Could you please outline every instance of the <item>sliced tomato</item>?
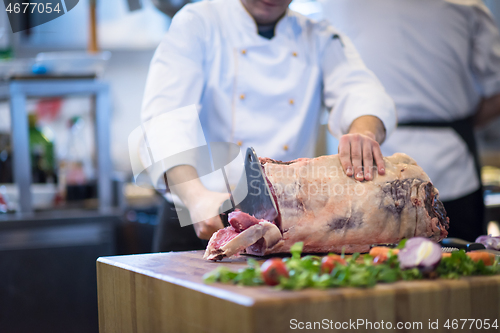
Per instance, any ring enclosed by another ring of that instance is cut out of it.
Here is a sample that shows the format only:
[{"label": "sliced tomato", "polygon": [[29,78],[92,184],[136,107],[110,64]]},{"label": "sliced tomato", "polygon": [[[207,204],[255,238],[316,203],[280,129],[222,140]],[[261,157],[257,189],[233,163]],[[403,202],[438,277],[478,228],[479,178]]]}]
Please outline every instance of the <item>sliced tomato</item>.
[{"label": "sliced tomato", "polygon": [[289,277],[288,271],[283,261],[279,258],[272,258],[265,261],[261,268],[261,274],[264,281],[267,285],[273,286],[278,285],[280,281],[280,277]]},{"label": "sliced tomato", "polygon": [[327,273],[331,273],[334,268],[336,264],[347,265],[347,263],[342,257],[338,255],[330,254],[322,259],[321,266],[322,271]]}]

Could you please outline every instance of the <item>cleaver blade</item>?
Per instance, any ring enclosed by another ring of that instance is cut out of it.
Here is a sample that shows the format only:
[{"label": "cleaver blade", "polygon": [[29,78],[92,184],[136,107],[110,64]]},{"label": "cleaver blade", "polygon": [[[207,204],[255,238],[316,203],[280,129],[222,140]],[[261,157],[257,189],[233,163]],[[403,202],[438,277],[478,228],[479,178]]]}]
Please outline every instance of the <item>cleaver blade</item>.
[{"label": "cleaver blade", "polygon": [[229,226],[228,219],[228,214],[236,208],[258,219],[262,219],[273,222],[278,216],[278,212],[262,167],[254,149],[251,147],[247,149],[244,158],[244,165],[245,173],[241,178],[233,193],[242,193],[242,191],[248,191],[244,199],[238,203],[234,202],[232,192],[231,198],[223,203],[219,210],[220,216],[225,227]]}]

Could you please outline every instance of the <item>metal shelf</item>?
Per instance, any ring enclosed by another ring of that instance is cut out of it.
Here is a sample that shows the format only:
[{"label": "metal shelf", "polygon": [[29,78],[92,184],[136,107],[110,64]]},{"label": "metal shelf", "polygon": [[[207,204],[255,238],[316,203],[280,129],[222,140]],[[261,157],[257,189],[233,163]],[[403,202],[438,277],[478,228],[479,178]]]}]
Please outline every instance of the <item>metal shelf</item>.
[{"label": "metal shelf", "polygon": [[90,95],[95,96],[95,125],[97,160],[98,188],[99,210],[104,213],[112,208],[112,192],[111,173],[112,167],[110,155],[110,139],[109,135],[110,121],[110,89],[108,84],[95,78],[83,77],[64,77],[58,76],[54,77],[46,76],[42,78],[34,76],[32,77],[12,78],[7,82],[10,101],[11,123],[11,135],[14,154],[13,159],[14,180],[19,190],[19,206],[18,213],[24,214],[33,212],[30,186],[32,182],[29,146],[29,131],[26,106],[27,97],[56,97],[71,95]]}]

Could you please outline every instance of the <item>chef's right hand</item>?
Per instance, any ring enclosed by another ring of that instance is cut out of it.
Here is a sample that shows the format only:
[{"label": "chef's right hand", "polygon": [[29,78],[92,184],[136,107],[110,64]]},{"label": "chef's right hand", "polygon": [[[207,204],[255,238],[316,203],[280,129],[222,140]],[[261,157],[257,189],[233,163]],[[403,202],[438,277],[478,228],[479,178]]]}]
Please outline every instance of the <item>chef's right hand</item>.
[{"label": "chef's right hand", "polygon": [[197,235],[200,239],[210,239],[213,233],[222,228],[223,224],[219,216],[219,209],[223,202],[230,198],[228,193],[213,192],[207,189],[201,182],[195,168],[190,165],[179,165],[167,171],[166,175],[171,192],[179,197],[188,210]]},{"label": "chef's right hand", "polygon": [[225,200],[229,199],[229,194],[216,192],[207,191],[202,193],[187,207],[196,233],[199,238],[208,240],[217,231],[223,227],[223,224],[219,216],[219,208]]}]

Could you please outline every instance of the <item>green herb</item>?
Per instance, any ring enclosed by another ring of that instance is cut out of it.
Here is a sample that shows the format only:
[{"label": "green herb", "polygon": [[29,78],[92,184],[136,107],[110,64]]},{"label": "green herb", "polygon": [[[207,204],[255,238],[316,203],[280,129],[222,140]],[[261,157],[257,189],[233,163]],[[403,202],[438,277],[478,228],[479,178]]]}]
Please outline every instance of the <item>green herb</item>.
[{"label": "green herb", "polygon": [[292,256],[293,259],[300,259],[301,254],[303,249],[303,242],[297,242],[290,248],[290,252]]},{"label": "green herb", "polygon": [[405,247],[407,240],[406,238],[401,240],[396,248],[399,249],[403,249]]},{"label": "green herb", "polygon": [[258,267],[248,267],[239,270],[238,273],[234,279],[233,282],[239,285],[249,286],[262,284],[263,282],[261,276],[260,268]]},{"label": "green herb", "polygon": [[209,283],[218,282],[227,283],[235,279],[238,275],[238,273],[232,271],[227,268],[228,267],[223,266],[219,266],[219,267],[203,276],[205,283]]},{"label": "green herb", "polygon": [[500,273],[500,266],[497,260],[492,266],[485,266],[483,262],[481,261],[477,263],[472,260],[469,256],[467,256],[464,250],[459,250],[461,251],[452,252],[451,256],[442,258],[436,270],[437,274],[441,277],[451,279],[455,279],[462,276],[481,275],[492,275]]}]

